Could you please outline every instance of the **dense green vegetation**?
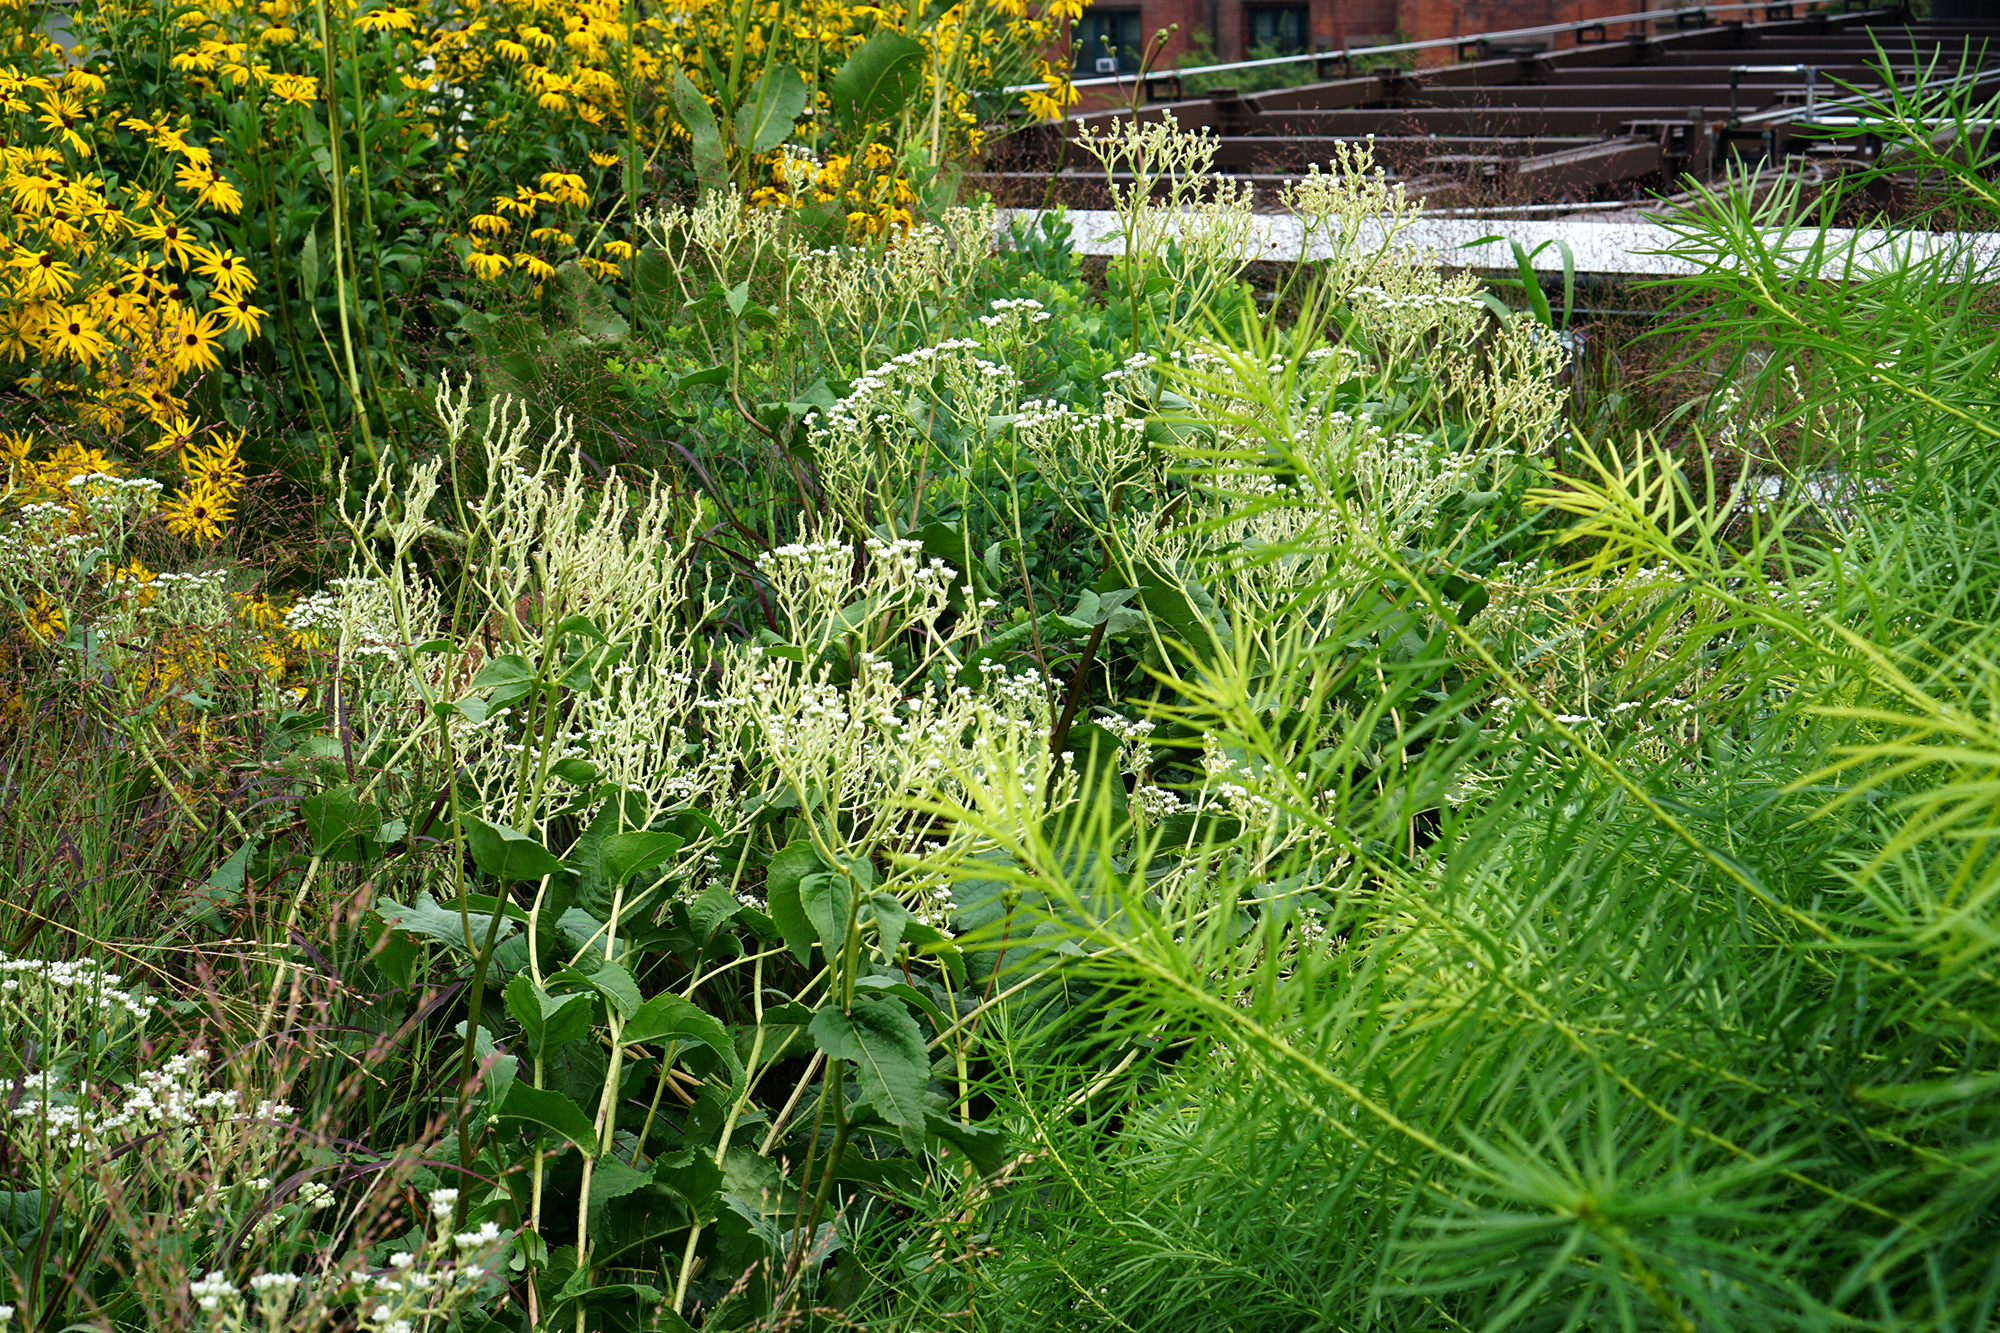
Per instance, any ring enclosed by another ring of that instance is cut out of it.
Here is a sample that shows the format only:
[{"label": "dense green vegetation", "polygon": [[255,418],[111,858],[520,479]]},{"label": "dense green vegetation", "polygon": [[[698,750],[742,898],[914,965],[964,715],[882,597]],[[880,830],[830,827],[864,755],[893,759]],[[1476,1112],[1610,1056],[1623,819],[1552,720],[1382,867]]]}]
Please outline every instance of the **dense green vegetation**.
[{"label": "dense green vegetation", "polygon": [[[853,244],[722,186],[646,220],[649,304],[499,311],[472,360],[423,397],[424,446],[348,453],[323,491],[224,542],[162,531],[142,460],[17,459],[0,548],[0,588],[14,612],[0,806],[6,862],[0,1260],[10,1327],[275,1329],[1980,1329],[2000,1323],[1995,957],[2000,479],[1990,387],[2000,353],[1972,252],[1868,268],[1782,199],[1717,190],[1677,220],[1686,254],[1722,257],[1666,293],[1713,383],[1672,453],[1583,402],[1548,300],[1517,310],[1425,254],[1357,244],[1361,218],[1415,211],[1362,154],[1345,152],[1288,199],[1334,258],[1293,265],[1271,301],[1242,280],[1248,202],[1206,172],[1214,145],[1164,122],[1091,141],[1099,161],[1142,182],[1119,201],[1127,253],[1087,276],[1059,216],[1005,226],[971,205]],[[1974,107],[1919,97],[1881,114],[1958,125],[1883,164],[1998,216]]]}]

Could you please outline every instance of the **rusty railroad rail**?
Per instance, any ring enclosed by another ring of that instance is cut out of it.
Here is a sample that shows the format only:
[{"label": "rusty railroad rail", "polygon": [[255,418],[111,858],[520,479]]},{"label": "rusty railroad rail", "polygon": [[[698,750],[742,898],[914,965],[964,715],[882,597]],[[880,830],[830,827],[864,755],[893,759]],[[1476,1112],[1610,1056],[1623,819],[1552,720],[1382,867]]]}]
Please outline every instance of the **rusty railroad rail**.
[{"label": "rusty railroad rail", "polygon": [[[1565,49],[1500,49],[1483,37],[1462,39],[1463,63],[1423,70],[1385,69],[1277,91],[1242,93],[1220,87],[1203,96],[1143,104],[1136,114],[1148,119],[1170,109],[1183,125],[1211,129],[1220,139],[1216,168],[1270,188],[1329,157],[1333,143],[1373,137],[1377,160],[1435,206],[1628,202],[1677,188],[1685,178],[1710,179],[1731,162],[1832,167],[1871,159],[1880,146],[1868,137],[1831,137],[1828,126],[1854,120],[1851,89],[1881,88],[1877,63],[1884,55],[1899,85],[1948,78],[1965,81],[1977,96],[2000,94],[2000,23],[1912,21],[1902,9],[1794,13],[1805,6],[1760,5],[1761,20],[1702,21],[1620,36],[1613,25],[1578,26]],[[1085,112],[1009,138],[987,171],[972,177],[1009,205],[1054,200],[1085,207],[1103,202],[1103,178],[1065,137],[1131,111]]]}]

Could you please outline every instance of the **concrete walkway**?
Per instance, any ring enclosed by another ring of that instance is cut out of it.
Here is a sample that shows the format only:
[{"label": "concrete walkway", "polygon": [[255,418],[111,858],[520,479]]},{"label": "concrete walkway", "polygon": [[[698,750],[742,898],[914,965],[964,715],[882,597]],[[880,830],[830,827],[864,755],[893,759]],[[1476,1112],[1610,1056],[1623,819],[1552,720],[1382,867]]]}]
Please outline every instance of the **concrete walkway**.
[{"label": "concrete walkway", "polygon": [[[1694,257],[1661,253],[1677,243],[1676,234],[1657,223],[1547,218],[1423,218],[1399,237],[1399,245],[1435,249],[1446,264],[1517,272],[1511,241],[1536,254],[1532,263],[1541,273],[1562,274],[1566,265],[1561,245],[1568,245],[1575,273],[1652,276],[1693,273],[1714,265]],[[1909,253],[1918,258],[1950,258],[1958,268],[1978,280],[2000,281],[2000,234],[1832,230],[1826,233],[1828,259],[1821,276],[1838,277],[1846,268],[1846,247],[1853,244],[1854,268],[1865,273]],[[1299,257],[1302,229],[1295,215],[1257,215],[1252,258],[1290,262]],[[1122,255],[1116,212],[1091,210],[1069,210],[1076,252],[1088,255]],[[1787,251],[1802,251],[1817,239],[1817,232],[1803,229],[1791,236]],[[1363,244],[1380,245],[1380,226],[1364,232]],[[1036,216],[1036,210],[1002,210],[1003,218]],[[1325,245],[1316,243],[1312,258],[1326,258]]]}]

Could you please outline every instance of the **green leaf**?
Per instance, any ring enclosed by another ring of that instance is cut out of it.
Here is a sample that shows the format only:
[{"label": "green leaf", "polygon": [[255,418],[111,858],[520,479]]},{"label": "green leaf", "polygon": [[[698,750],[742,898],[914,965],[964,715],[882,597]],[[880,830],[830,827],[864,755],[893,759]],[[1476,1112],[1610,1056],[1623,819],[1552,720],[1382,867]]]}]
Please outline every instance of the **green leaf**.
[{"label": "green leaf", "polygon": [[1007,1158],[1009,1145],[1005,1133],[998,1128],[970,1125],[934,1114],[928,1121],[927,1128],[930,1134],[959,1149],[983,1175],[992,1175],[1001,1170]]},{"label": "green leaf", "polygon": [[923,44],[899,33],[878,31],[856,48],[826,86],[831,110],[859,125],[877,124],[893,117],[906,104],[921,82],[927,52]]},{"label": "green leaf", "polygon": [[300,250],[300,280],[302,292],[309,302],[319,288],[320,262],[316,231],[307,228]]},{"label": "green leaf", "polygon": [[678,1196],[696,1219],[712,1222],[716,1214],[724,1174],[707,1152],[688,1149],[658,1157],[653,1164],[652,1175],[656,1184]]},{"label": "green leaf", "polygon": [[565,618],[554,627],[556,635],[575,634],[590,638],[601,644],[607,643],[606,636],[593,620],[581,614],[575,614]]},{"label": "green leaf", "polygon": [[918,1022],[900,1002],[889,999],[858,1000],[851,1011],[844,1013],[832,1004],[824,1007],[815,1015],[810,1031],[819,1049],[831,1057],[852,1062],[865,1094],[881,1115],[904,1130],[906,1143],[914,1136],[920,1141],[925,1119],[924,1097],[929,1077],[929,1060]]},{"label": "green leaf", "polygon": [[595,991],[603,996],[622,1019],[630,1019],[642,1006],[643,1001],[636,983],[624,967],[615,962],[604,961],[594,971],[587,973],[576,967],[566,967],[549,977],[551,985],[561,983]]},{"label": "green leaf", "polygon": [[556,997],[537,987],[529,975],[523,972],[508,983],[504,993],[507,1008],[526,1035],[531,1055],[541,1056],[585,1035],[590,1031],[595,1010],[589,996],[575,993]]},{"label": "green leaf", "polygon": [[[406,906],[387,898],[377,899],[375,911],[386,927],[435,941],[475,958],[493,925],[493,916],[490,912],[470,911],[463,918],[455,908],[442,906],[428,893],[420,893],[412,906]],[[504,939],[512,933],[515,925],[503,915],[495,939]],[[468,923],[471,931],[470,941],[465,935]]]},{"label": "green leaf", "polygon": [[532,687],[535,677],[534,670],[522,655],[508,654],[488,660],[468,685],[468,690],[492,689],[493,693],[486,701],[489,710],[494,711],[507,706],[525,696]]},{"label": "green leaf", "polygon": [[614,1200],[634,1193],[652,1183],[651,1171],[640,1171],[608,1154],[597,1161],[593,1169],[587,1206],[593,1235],[602,1233],[605,1221],[605,1209]]},{"label": "green leaf", "polygon": [[474,816],[465,816],[465,831],[468,846],[476,865],[505,884],[520,880],[536,880],[564,871],[564,863],[528,834],[509,828],[491,824]]},{"label": "green leaf", "polygon": [[809,93],[799,71],[792,66],[780,64],[767,67],[749,91],[749,100],[738,110],[735,121],[737,143],[744,152],[759,154],[769,152],[785,140],[807,105]]},{"label": "green leaf", "polygon": [[878,892],[870,895],[869,900],[878,934],[878,945],[886,959],[893,961],[901,942],[904,932],[912,918],[906,906],[892,894]]},{"label": "green leaf", "polygon": [[822,871],[806,876],[800,883],[800,893],[804,912],[812,924],[824,949],[832,956],[844,943],[851,902],[851,890],[846,873],[838,871]]},{"label": "green leaf", "polygon": [[687,999],[672,993],[663,993],[645,1002],[632,1016],[621,1033],[621,1040],[629,1044],[658,1043],[672,1038],[696,1042],[712,1050],[730,1070],[733,1077],[740,1077],[743,1067],[728,1032],[717,1021]]},{"label": "green leaf", "polygon": [[673,109],[692,140],[694,173],[705,189],[722,185],[725,172],[724,150],[717,121],[706,98],[681,69],[676,69],[671,94]]},{"label": "green leaf", "polygon": [[823,862],[809,840],[795,840],[773,856],[767,868],[766,891],[770,913],[787,947],[801,964],[808,962],[815,936],[812,923],[803,907],[800,884],[807,875],[823,870]]},{"label": "green leaf", "polygon": [[551,773],[578,787],[588,787],[602,777],[596,766],[588,761],[573,757],[561,760],[551,766]]},{"label": "green leaf", "polygon": [[599,846],[597,861],[598,870],[607,885],[614,890],[621,886],[630,876],[640,871],[653,869],[669,859],[683,844],[683,839],[677,834],[669,832],[631,831],[606,835]]},{"label": "green leaf", "polygon": [[381,826],[380,810],[373,804],[360,801],[357,787],[352,784],[343,785],[305,798],[300,805],[315,855],[325,855],[339,844],[360,836],[370,836]]},{"label": "green leaf", "polygon": [[908,983],[890,976],[871,976],[858,979],[857,985],[876,995],[891,996],[901,999],[930,1018],[937,1032],[942,1034],[951,1024],[934,1001]]},{"label": "green leaf", "polygon": [[240,901],[248,865],[259,844],[257,837],[251,837],[211,872],[204,882],[193,891],[193,908],[191,915],[198,920],[204,920]]},{"label": "green leaf", "polygon": [[589,1155],[594,1156],[598,1145],[596,1129],[592,1118],[566,1096],[553,1090],[536,1088],[529,1084],[517,1081],[508,1091],[505,1099],[494,1113],[501,1120],[515,1119],[528,1121],[556,1131]]}]

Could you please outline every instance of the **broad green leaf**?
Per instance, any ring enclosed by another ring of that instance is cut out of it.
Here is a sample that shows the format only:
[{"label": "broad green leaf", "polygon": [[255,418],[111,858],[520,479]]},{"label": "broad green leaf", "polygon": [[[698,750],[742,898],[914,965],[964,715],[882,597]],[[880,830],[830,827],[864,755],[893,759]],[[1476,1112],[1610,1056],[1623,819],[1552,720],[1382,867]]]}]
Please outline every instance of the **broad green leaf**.
[{"label": "broad green leaf", "polygon": [[817,1046],[830,1057],[852,1062],[864,1093],[883,1117],[903,1129],[906,1143],[914,1136],[920,1141],[925,1118],[924,1096],[929,1079],[929,1059],[919,1025],[902,1003],[892,999],[863,999],[847,1013],[830,1004],[815,1014],[810,1030]]},{"label": "broad green leaf", "polygon": [[912,918],[906,906],[891,893],[878,892],[870,895],[869,900],[878,934],[878,946],[886,959],[893,962],[904,933]]},{"label": "broad green leaf", "polygon": [[995,1127],[970,1125],[943,1116],[933,1115],[927,1121],[928,1133],[958,1148],[983,1175],[991,1175],[1001,1170],[1008,1157],[1009,1145],[1005,1132]]},{"label": "broad green leaf", "polygon": [[588,973],[577,967],[565,967],[548,978],[551,985],[561,984],[595,991],[604,997],[621,1019],[629,1019],[641,1008],[643,1001],[636,983],[624,967],[615,962],[605,961]]},{"label": "broad green leaf", "polygon": [[467,844],[475,862],[480,868],[505,884],[520,880],[535,880],[564,871],[564,864],[528,834],[509,828],[491,824],[475,816],[465,816],[465,829]]},{"label": "broad green leaf", "polygon": [[612,1201],[634,1193],[652,1183],[651,1171],[641,1171],[621,1161],[614,1155],[607,1155],[596,1162],[592,1174],[587,1208],[593,1234],[601,1234],[606,1220],[604,1211]]},{"label": "broad green leaf", "polygon": [[741,1075],[743,1068],[730,1035],[715,1019],[688,1000],[676,994],[664,993],[646,1001],[630,1018],[621,1033],[621,1040],[631,1044],[657,1043],[672,1039],[691,1041],[707,1047],[717,1055],[736,1078]]},{"label": "broad green leaf", "polygon": [[[518,1078],[519,1062],[511,1055],[497,1048],[492,1034],[486,1026],[480,1025],[474,1033],[473,1046],[474,1054],[482,1069],[481,1077],[488,1107],[502,1104]],[[462,1042],[466,1033],[466,1023],[462,1021],[454,1025],[454,1030]]]},{"label": "broad green leaf", "polygon": [[502,1120],[518,1119],[541,1125],[562,1135],[589,1155],[595,1155],[598,1144],[593,1119],[565,1095],[550,1089],[538,1089],[527,1083],[516,1081],[494,1114]]},{"label": "broad green leaf", "polygon": [[674,112],[690,135],[694,170],[697,178],[704,188],[718,188],[724,180],[725,162],[720,130],[713,111],[706,98],[687,76],[684,70],[676,69],[671,94]]},{"label": "broad green leaf", "polygon": [[678,1196],[697,1219],[711,1222],[716,1215],[723,1175],[707,1151],[686,1149],[679,1152],[661,1156],[653,1163],[652,1176],[656,1184]]},{"label": "broad green leaf", "polygon": [[678,834],[667,832],[633,831],[606,835],[599,846],[597,861],[598,869],[606,884],[615,890],[636,872],[655,868],[671,857],[684,843]]},{"label": "broad green leaf", "polygon": [[556,996],[538,988],[525,972],[509,982],[504,992],[507,1008],[527,1037],[531,1055],[539,1056],[586,1035],[591,1027],[595,1009],[589,996],[578,993]]},{"label": "broad green leaf", "polygon": [[873,994],[896,997],[913,1006],[930,1018],[937,1032],[943,1033],[951,1024],[934,1001],[908,983],[889,976],[871,976],[859,979],[857,985]]},{"label": "broad green leaf", "polygon": [[811,923],[823,948],[831,955],[841,947],[844,942],[851,903],[851,890],[847,875],[839,871],[821,871],[807,876],[800,883],[800,894],[804,912]]},{"label": "broad green leaf", "polygon": [[896,115],[920,85],[927,52],[923,44],[897,32],[877,31],[856,48],[826,86],[831,110],[858,125],[878,124]]},{"label": "broad green leaf", "polygon": [[[379,899],[374,910],[385,926],[438,942],[470,957],[477,956],[494,924],[492,913],[484,911],[469,911],[463,918],[456,908],[440,905],[428,892],[420,893],[412,905],[405,906],[391,899]],[[502,914],[494,939],[506,939],[514,929],[514,923]],[[468,923],[471,931],[471,939],[465,935]]]},{"label": "broad green leaf", "polygon": [[488,709],[496,711],[524,697],[532,687],[535,677],[534,670],[522,655],[508,654],[489,660],[474,677],[467,690],[491,689],[492,693],[486,701]]},{"label": "broad green leaf", "polygon": [[308,228],[300,248],[300,283],[302,292],[309,302],[318,290],[320,273],[319,249],[316,231]]},{"label": "broad green leaf", "polygon": [[324,855],[356,837],[371,836],[380,826],[381,816],[377,805],[360,801],[357,787],[351,784],[343,784],[330,790],[303,798],[300,807],[315,854]]},{"label": "broad green leaf", "polygon": [[769,65],[749,91],[746,103],[738,110],[735,120],[736,140],[740,148],[747,153],[762,154],[773,150],[789,136],[795,123],[807,105],[809,93],[798,70],[788,64]]},{"label": "broad green leaf", "polygon": [[193,916],[200,920],[211,917],[224,908],[233,907],[241,898],[248,865],[260,842],[254,836],[248,839],[210,873],[201,885],[193,891]]},{"label": "broad green leaf", "polygon": [[772,857],[767,869],[766,892],[770,913],[787,947],[801,964],[808,962],[815,937],[813,926],[803,907],[800,885],[805,876],[823,871],[824,864],[811,843],[805,840],[798,840],[789,844]]}]

